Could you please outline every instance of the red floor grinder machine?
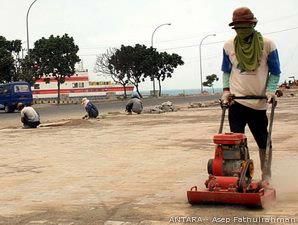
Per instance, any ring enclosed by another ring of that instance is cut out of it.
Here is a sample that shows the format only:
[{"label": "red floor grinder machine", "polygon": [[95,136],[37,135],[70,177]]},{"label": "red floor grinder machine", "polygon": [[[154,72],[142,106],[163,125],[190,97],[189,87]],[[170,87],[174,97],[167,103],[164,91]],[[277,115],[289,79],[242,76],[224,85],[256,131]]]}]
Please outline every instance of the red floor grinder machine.
[{"label": "red floor grinder machine", "polygon": [[[187,192],[188,202],[192,204],[220,203],[225,204],[236,204],[253,207],[262,207],[270,202],[275,201],[276,197],[275,189],[269,186],[268,181],[257,181],[253,180],[254,166],[253,161],[250,159],[246,136],[242,133],[222,133],[226,110],[228,105],[221,104],[222,108],[222,113],[219,131],[219,134],[214,135],[213,141],[215,144],[215,153],[214,158],[209,160],[207,165],[207,169],[209,176],[205,183],[206,188],[203,190],[199,190],[196,185]],[[270,146],[271,142],[271,137],[275,106],[277,101],[273,100],[271,110],[268,132],[266,152],[264,166],[268,166],[269,154],[271,150]],[[264,96],[249,96],[235,97],[234,95],[233,99],[262,99],[267,98]]]}]

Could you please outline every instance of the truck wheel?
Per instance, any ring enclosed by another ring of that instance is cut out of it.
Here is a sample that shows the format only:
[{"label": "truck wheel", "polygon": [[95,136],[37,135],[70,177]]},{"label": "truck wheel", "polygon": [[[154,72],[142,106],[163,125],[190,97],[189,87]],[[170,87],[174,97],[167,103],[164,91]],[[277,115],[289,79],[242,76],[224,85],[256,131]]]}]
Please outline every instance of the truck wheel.
[{"label": "truck wheel", "polygon": [[14,112],[14,108],[11,106],[5,106],[4,110],[5,110],[6,113],[10,113]]}]

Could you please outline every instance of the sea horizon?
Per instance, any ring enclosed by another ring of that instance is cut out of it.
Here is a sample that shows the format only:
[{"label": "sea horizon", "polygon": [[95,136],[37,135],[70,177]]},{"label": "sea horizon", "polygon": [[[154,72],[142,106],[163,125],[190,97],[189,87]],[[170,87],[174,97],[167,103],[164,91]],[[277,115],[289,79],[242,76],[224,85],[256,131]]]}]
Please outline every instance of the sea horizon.
[{"label": "sea horizon", "polygon": [[[195,89],[166,89],[162,90],[162,95],[176,96],[181,95],[193,95],[200,94],[201,92],[201,90],[197,88]],[[213,94],[213,92],[212,88],[206,87],[204,87],[203,91],[208,93]],[[150,95],[151,90],[142,90],[139,92],[143,95]],[[222,88],[217,87],[215,88],[214,89],[214,93],[222,93]]]}]

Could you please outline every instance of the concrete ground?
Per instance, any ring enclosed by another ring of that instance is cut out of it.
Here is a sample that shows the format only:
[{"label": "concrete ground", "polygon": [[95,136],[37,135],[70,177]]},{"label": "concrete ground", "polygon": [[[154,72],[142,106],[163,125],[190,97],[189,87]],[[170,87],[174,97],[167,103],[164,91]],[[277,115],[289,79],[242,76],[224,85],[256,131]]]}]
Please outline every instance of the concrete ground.
[{"label": "concrete ground", "polygon": [[[34,224],[86,225],[92,224],[121,225],[140,224],[144,225],[157,224],[188,223],[190,218],[194,219],[192,223],[211,224],[227,222],[240,225],[239,218],[261,219],[276,219],[264,224],[281,224],[280,219],[298,220],[298,184],[297,179],[298,163],[297,136],[298,97],[280,98],[276,112],[273,134],[274,157],[273,164],[273,185],[277,191],[277,202],[262,210],[250,209],[243,207],[222,205],[192,206],[187,203],[186,191],[195,185],[202,187],[207,177],[206,165],[209,158],[213,157],[214,147],[211,136],[218,131],[221,110],[217,107],[190,109],[182,106],[181,111],[155,115],[147,114],[129,116],[123,113],[116,115],[106,114],[103,119],[89,121],[73,118],[57,127],[42,127],[34,130],[24,129],[14,126],[0,126],[1,143],[0,152],[1,157],[0,166],[0,224]],[[251,156],[255,163],[256,171],[255,177],[260,178],[257,147],[249,131],[247,131]],[[263,224],[256,222],[252,224]],[[235,222],[234,217],[238,218]]]}]

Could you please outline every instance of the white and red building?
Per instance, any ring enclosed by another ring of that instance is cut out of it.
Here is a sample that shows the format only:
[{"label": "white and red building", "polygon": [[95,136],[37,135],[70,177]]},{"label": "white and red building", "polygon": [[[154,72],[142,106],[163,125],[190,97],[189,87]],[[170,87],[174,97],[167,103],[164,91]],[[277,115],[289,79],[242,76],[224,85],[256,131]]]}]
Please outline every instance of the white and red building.
[{"label": "white and red building", "polygon": [[[122,85],[115,84],[110,81],[90,81],[87,70],[84,72],[79,72],[72,76],[65,78],[65,82],[60,86],[60,91],[61,97],[68,98],[93,97],[102,97],[110,95],[114,95],[119,96],[124,95],[124,90]],[[32,88],[33,96],[34,99],[44,99],[57,98],[58,93],[57,86],[57,81],[54,77],[50,76],[45,76],[35,81],[35,83]],[[127,85],[126,89],[127,95],[131,94],[134,88],[133,85]]]}]

